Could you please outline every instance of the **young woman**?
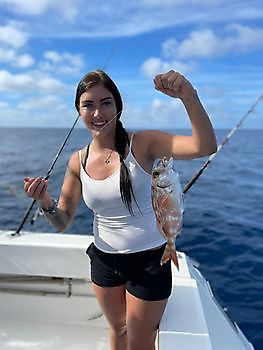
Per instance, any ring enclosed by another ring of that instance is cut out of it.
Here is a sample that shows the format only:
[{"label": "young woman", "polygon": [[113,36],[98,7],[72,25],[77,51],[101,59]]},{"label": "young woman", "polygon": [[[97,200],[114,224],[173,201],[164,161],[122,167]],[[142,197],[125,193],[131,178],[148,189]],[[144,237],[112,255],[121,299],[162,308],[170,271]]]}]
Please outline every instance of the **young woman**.
[{"label": "young woman", "polygon": [[48,182],[42,178],[24,178],[24,189],[29,196],[39,201],[49,221],[60,231],[65,230],[72,220],[81,196],[94,213],[94,242],[87,250],[91,263],[91,276],[96,296],[110,326],[110,339],[111,349],[148,350],[155,349],[155,338],[157,329],[171,291],[171,266],[169,262],[160,267],[160,259],[164,249],[165,241],[157,229],[151,202],[151,169],[155,159],[165,156],[177,159],[190,159],[208,155],[216,151],[216,140],[210,120],[199,99],[196,91],[185,77],[176,71],[171,70],[154,78],[155,89],[167,95],[181,100],[188,114],[192,128],[191,136],[174,135],[159,131],[151,130],[132,133],[127,133],[120,120],[123,107],[121,96],[115,84],[104,71],[96,71],[86,74],[78,85],[75,102],[75,106],[92,137],[91,143],[80,151],[73,154],[69,160],[58,203],[56,206],[47,191]]}]

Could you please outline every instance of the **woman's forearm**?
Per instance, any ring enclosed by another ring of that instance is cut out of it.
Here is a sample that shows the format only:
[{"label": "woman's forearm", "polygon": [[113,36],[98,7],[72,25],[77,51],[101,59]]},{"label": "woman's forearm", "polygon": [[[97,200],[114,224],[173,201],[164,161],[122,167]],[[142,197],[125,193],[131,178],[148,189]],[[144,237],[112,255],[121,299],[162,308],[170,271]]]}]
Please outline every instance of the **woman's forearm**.
[{"label": "woman's forearm", "polygon": [[199,157],[208,155],[217,151],[217,143],[213,128],[208,116],[202,104],[199,99],[197,92],[189,81],[181,74],[171,69],[169,72],[156,75],[154,79],[155,89],[171,97],[180,99],[184,105],[190,120],[192,129],[192,137],[182,138],[177,137],[174,143],[173,154],[180,157]]},{"label": "woman's forearm", "polygon": [[53,200],[49,197],[44,200],[41,201],[41,207],[45,216],[52,226],[54,226],[59,232],[63,232],[67,227],[69,225],[70,221],[67,214],[62,210],[56,206]]},{"label": "woman's forearm", "polygon": [[216,139],[212,125],[208,116],[200,100],[196,91],[193,94],[182,100],[189,117],[191,123],[192,129],[192,136],[195,144],[201,156],[211,154],[216,152],[217,148],[217,144]]}]

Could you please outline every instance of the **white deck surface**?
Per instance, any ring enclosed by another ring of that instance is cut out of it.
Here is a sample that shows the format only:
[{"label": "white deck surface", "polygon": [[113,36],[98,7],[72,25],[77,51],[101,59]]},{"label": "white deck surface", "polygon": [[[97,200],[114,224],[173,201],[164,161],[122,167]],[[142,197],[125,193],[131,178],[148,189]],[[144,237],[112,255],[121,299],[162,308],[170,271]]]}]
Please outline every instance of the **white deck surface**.
[{"label": "white deck surface", "polygon": [[2,320],[0,318],[0,349],[3,350],[110,350],[107,334],[107,330],[94,327],[88,327],[81,325],[49,324],[43,324],[42,322],[30,321]]}]

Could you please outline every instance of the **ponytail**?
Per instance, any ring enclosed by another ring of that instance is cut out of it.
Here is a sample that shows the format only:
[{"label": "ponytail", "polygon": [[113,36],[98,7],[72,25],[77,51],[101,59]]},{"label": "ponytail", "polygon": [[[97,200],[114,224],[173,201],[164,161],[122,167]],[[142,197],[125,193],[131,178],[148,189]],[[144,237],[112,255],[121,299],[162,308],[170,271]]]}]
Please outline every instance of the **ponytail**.
[{"label": "ponytail", "polygon": [[134,194],[131,181],[130,179],[129,172],[124,162],[125,153],[126,147],[126,145],[129,145],[129,140],[128,135],[120,120],[118,119],[116,124],[115,139],[115,145],[116,149],[119,154],[121,166],[120,169],[120,188],[121,198],[124,204],[127,208],[129,211],[131,215],[133,215],[132,204],[132,197],[135,200]]}]

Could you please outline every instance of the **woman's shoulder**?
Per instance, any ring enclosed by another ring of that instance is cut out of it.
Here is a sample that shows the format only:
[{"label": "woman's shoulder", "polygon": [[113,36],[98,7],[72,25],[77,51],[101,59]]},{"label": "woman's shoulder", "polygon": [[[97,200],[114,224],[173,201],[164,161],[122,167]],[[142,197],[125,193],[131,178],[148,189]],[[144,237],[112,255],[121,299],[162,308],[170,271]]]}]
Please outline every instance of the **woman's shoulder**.
[{"label": "woman's shoulder", "polygon": [[69,161],[69,163],[73,163],[74,164],[78,159],[79,161],[80,154],[82,150],[80,148],[79,150],[75,150],[70,156]]},{"label": "woman's shoulder", "polygon": [[129,139],[132,146],[137,145],[141,146],[141,145],[143,142],[144,144],[148,137],[147,134],[148,134],[147,131],[143,130],[135,130],[137,131],[132,131],[128,133]]},{"label": "woman's shoulder", "polygon": [[80,167],[81,157],[82,149],[81,149],[74,151],[71,155],[68,162],[68,166],[72,171],[74,173],[79,177],[80,171]]},{"label": "woman's shoulder", "polygon": [[154,130],[141,130],[131,133],[132,141],[132,149],[133,153],[136,157],[137,161],[138,159],[141,165],[146,161],[147,163],[152,161],[152,145],[154,142],[156,131]]},{"label": "woman's shoulder", "polygon": [[158,130],[154,130],[148,129],[150,130],[145,130],[136,132],[134,140],[136,140],[133,144],[137,151],[137,152],[141,152],[142,155],[148,159],[153,160],[157,158],[163,157],[164,155],[171,154],[171,150],[173,139],[175,135],[165,132]]},{"label": "woman's shoulder", "polygon": [[69,163],[70,162],[74,164],[75,163],[79,163],[84,156],[85,158],[87,151],[87,147],[89,146],[83,146],[83,147],[74,151],[71,155],[69,159]]}]

